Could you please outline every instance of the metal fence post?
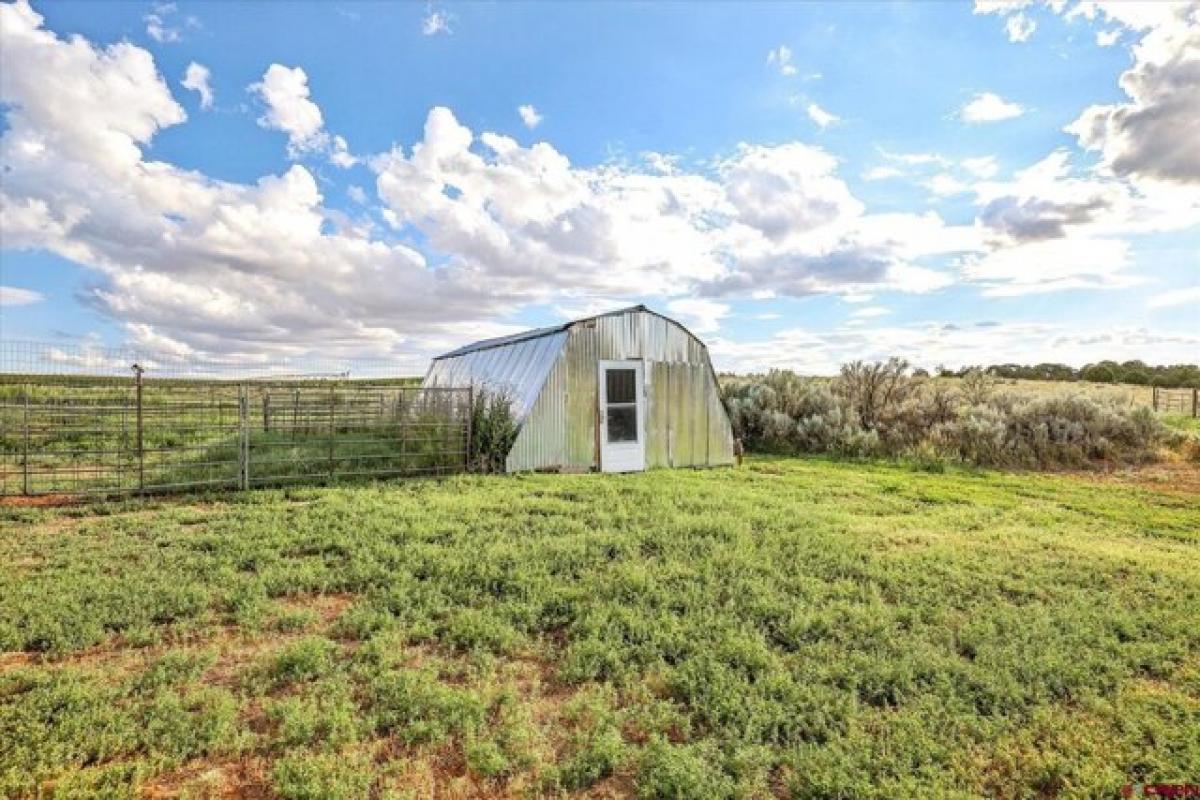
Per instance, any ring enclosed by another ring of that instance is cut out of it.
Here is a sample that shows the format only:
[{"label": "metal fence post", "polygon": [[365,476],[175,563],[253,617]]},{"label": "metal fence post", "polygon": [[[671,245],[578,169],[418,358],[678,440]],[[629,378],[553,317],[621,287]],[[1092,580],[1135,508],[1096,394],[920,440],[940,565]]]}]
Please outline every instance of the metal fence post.
[{"label": "metal fence post", "polygon": [[328,448],[329,470],[329,482],[333,483],[335,475],[335,460],[334,456],[335,444],[336,384],[331,379],[330,383],[329,406],[329,437]]},{"label": "metal fence post", "polygon": [[471,465],[473,441],[474,392],[473,385],[468,387],[467,394],[466,440],[465,453],[464,452],[463,463],[464,471],[470,471]]},{"label": "metal fence post", "polygon": [[128,410],[127,405],[122,404],[121,409],[121,433],[118,440],[117,453],[117,486],[118,490],[124,490],[125,474],[127,466],[125,459],[128,442]]},{"label": "metal fence post", "polygon": [[1194,388],[1192,395],[1192,417],[1197,418],[1200,414],[1200,388]]},{"label": "metal fence post", "polygon": [[30,388],[27,384],[23,393],[23,403],[24,407],[23,420],[23,494],[27,496],[30,494],[29,453],[30,428],[29,411],[29,400]]},{"label": "metal fence post", "polygon": [[239,395],[238,399],[239,411],[239,448],[238,481],[240,489],[245,490],[249,488],[249,421],[248,404],[249,396],[248,387],[244,383],[239,385]]},{"label": "metal fence post", "polygon": [[405,474],[409,473],[409,460],[407,456],[407,438],[408,434],[405,428],[406,404],[404,399],[405,391],[405,387],[399,387],[397,391],[396,413],[398,434],[400,445],[400,458],[399,462],[401,472]]},{"label": "metal fence post", "polygon": [[1155,412],[1159,411],[1158,410],[1158,386],[1156,385],[1152,387],[1152,407]]},{"label": "metal fence post", "polygon": [[138,463],[138,492],[144,491],[144,441],[143,418],[143,378],[144,368],[140,365],[135,363],[132,367],[135,374],[135,402],[136,406],[135,441]]}]

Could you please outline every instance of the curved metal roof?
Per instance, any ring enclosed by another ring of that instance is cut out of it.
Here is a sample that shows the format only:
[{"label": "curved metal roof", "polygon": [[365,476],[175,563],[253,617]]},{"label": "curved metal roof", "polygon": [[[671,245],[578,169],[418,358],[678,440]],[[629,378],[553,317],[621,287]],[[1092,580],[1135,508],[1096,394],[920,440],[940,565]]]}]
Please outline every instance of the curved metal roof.
[{"label": "curved metal roof", "polygon": [[504,336],[480,340],[463,346],[434,357],[433,361],[461,356],[469,353],[496,347],[501,347],[562,332],[575,325],[603,317],[622,315],[636,311],[645,312],[670,321],[682,329],[698,342],[703,343],[699,338],[678,321],[650,309],[643,304],[635,305],[565,322],[559,325],[543,327]]},{"label": "curved metal roof", "polygon": [[504,395],[510,400],[514,416],[519,424],[528,415],[562,349],[568,335],[565,327],[532,333],[524,337],[502,337],[506,341],[488,340],[490,344],[478,348],[467,347],[446,354],[433,361],[421,386],[428,388],[472,387]]}]

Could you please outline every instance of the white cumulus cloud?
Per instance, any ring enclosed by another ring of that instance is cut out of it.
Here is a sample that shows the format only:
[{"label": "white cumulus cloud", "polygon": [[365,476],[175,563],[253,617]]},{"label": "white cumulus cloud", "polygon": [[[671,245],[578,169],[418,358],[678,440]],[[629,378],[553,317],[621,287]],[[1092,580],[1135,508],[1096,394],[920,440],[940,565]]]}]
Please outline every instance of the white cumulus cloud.
[{"label": "white cumulus cloud", "polygon": [[37,291],[16,287],[0,285],[0,307],[12,307],[29,305],[38,303],[44,301],[44,295]]},{"label": "white cumulus cloud", "polygon": [[[418,369],[424,353],[477,332],[496,330],[490,319],[515,307],[514,298],[480,287],[478,280],[450,266],[433,271],[420,253],[402,244],[381,241],[355,229],[327,230],[328,212],[313,175],[300,165],[250,183],[225,182],[142,155],[158,130],[182,123],[185,117],[147,51],[125,42],[100,49],[79,38],[64,40],[42,27],[42,18],[25,2],[0,5],[0,44],[7,62],[0,74],[0,102],[7,125],[0,137],[0,159],[7,167],[0,193],[0,235],[6,247],[41,248],[81,265],[92,272],[86,303],[122,324],[131,337],[212,352],[297,354],[319,348],[331,357],[341,352],[408,357]],[[62,98],[75,98],[66,114]]]},{"label": "white cumulus cloud", "polygon": [[1191,306],[1200,318],[1200,286],[1192,286],[1179,288],[1156,294],[1149,299],[1148,304],[1150,308],[1157,309],[1184,306]]},{"label": "white cumulus cloud", "polygon": [[447,12],[429,7],[422,21],[422,33],[426,36],[433,36],[441,34],[448,34],[452,33],[451,26],[451,17]]},{"label": "white cumulus cloud", "polygon": [[210,83],[211,74],[208,68],[196,62],[191,62],[187,67],[184,78],[180,81],[182,86],[199,94],[201,108],[206,110],[212,108],[214,101],[214,95]]},{"label": "white cumulus cloud", "polygon": [[981,156],[983,157],[966,158],[961,161],[961,166],[970,173],[975,176],[981,178],[991,178],[998,172],[999,167],[995,156]]},{"label": "white cumulus cloud", "polygon": [[1100,5],[1095,13],[1103,13],[1111,20],[1144,33],[1133,49],[1134,64],[1121,75],[1119,83],[1129,100],[1123,103],[1092,105],[1068,129],[1083,147],[1100,153],[1106,165],[1119,175],[1145,180],[1200,185],[1200,148],[1195,144],[1200,125],[1200,3],[1145,3],[1146,9],[1109,4]]},{"label": "white cumulus cloud", "polygon": [[895,178],[903,176],[904,172],[898,168],[891,166],[878,166],[870,169],[863,174],[864,179],[870,181],[877,181]]},{"label": "white cumulus cloud", "polygon": [[1008,17],[1005,27],[1010,42],[1024,42],[1028,41],[1036,29],[1036,22],[1030,17],[1024,13],[1018,12]]},{"label": "white cumulus cloud", "polygon": [[809,103],[806,109],[807,115],[819,128],[824,129],[841,121],[839,117],[823,109],[815,103]]},{"label": "white cumulus cloud", "polygon": [[791,49],[785,45],[782,44],[768,52],[767,63],[776,67],[782,76],[793,76],[798,73],[798,69],[793,63],[793,54]]},{"label": "white cumulus cloud", "polygon": [[1006,100],[993,92],[982,92],[977,94],[960,109],[959,116],[965,122],[974,124],[1000,121],[1018,117],[1025,113],[1026,109],[1018,103]]},{"label": "white cumulus cloud", "polygon": [[536,128],[543,120],[542,116],[532,104],[525,104],[518,107],[518,113],[523,123],[527,128],[532,129]]},{"label": "white cumulus cloud", "polygon": [[966,193],[970,188],[968,184],[952,175],[944,173],[940,173],[923,182],[923,184],[931,193],[939,197],[946,197]]},{"label": "white cumulus cloud", "polygon": [[274,62],[268,68],[260,81],[251,85],[248,89],[262,99],[266,107],[265,114],[258,119],[259,125],[265,128],[282,131],[288,135],[289,153],[296,154],[326,147],[327,138],[323,130],[323,117],[319,106],[311,100],[307,73],[300,67],[290,68]]},{"label": "white cumulus cloud", "polygon": [[727,304],[701,298],[682,298],[675,300],[669,301],[667,305],[668,312],[677,317],[689,327],[692,332],[700,335],[709,334],[719,330],[722,319],[730,315],[731,309]]},{"label": "white cumulus cloud", "polygon": [[150,13],[146,14],[143,20],[146,24],[146,34],[159,43],[174,43],[182,40],[182,34],[180,28],[171,24],[168,19],[178,10],[174,2],[168,3],[155,3]]},{"label": "white cumulus cloud", "polygon": [[944,284],[944,274],[912,262],[932,254],[967,250],[975,246],[970,229],[953,230],[935,215],[869,215],[836,173],[838,161],[821,149],[797,142],[768,147],[745,144],[717,163],[713,174],[686,174],[670,159],[670,170],[641,171],[624,166],[577,167],[545,141],[526,148],[508,137],[488,132],[476,135],[444,107],[430,111],[422,141],[374,160],[378,191],[396,228],[418,227],[433,247],[469,270],[487,274],[500,285],[539,296],[563,290],[618,297],[636,286],[641,295],[692,292],[710,298],[768,290],[786,294],[809,294],[883,285],[923,292]]}]

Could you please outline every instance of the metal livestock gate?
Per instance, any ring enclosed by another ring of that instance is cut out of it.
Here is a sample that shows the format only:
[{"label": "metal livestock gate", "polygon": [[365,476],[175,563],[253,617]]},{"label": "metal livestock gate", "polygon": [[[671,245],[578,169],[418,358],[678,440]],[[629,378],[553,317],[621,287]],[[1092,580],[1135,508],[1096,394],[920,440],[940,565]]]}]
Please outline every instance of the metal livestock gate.
[{"label": "metal livestock gate", "polygon": [[307,482],[329,482],[347,478],[442,474],[466,470],[469,460],[472,395],[471,389],[423,389],[404,379],[350,379],[340,376],[315,379],[151,378],[135,367],[127,377],[82,374],[48,375],[0,374],[0,496],[113,495],[213,488],[234,489]]},{"label": "metal livestock gate", "polygon": [[1193,417],[1200,417],[1200,389],[1169,389],[1157,387],[1153,387],[1153,410],[1171,413],[1177,413]]}]

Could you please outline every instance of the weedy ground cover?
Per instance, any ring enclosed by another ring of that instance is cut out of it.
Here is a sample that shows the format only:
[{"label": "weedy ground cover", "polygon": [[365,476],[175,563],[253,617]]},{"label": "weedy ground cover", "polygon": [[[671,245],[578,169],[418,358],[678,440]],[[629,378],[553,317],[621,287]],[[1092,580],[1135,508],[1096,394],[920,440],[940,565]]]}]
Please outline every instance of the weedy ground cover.
[{"label": "weedy ground cover", "polygon": [[1195,781],[1200,760],[1200,502],[1171,484],[837,461],[753,458],[742,469],[615,476],[478,476],[51,509],[0,508],[0,797],[214,797],[234,794],[296,798],[559,795],[669,797],[1109,796],[1128,781]]}]

